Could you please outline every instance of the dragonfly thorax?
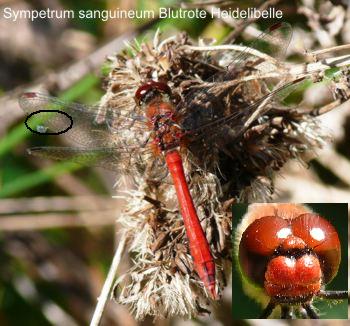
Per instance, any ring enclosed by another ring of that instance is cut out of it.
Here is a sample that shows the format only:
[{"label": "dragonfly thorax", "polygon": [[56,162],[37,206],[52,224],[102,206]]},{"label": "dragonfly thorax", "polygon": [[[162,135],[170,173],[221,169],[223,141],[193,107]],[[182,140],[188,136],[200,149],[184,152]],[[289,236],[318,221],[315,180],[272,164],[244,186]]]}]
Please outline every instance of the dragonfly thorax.
[{"label": "dragonfly thorax", "polygon": [[149,127],[153,130],[154,134],[154,142],[158,150],[162,151],[174,148],[179,146],[182,135],[182,131],[180,127],[177,123],[177,121],[172,104],[157,98],[152,101],[146,108],[146,115],[149,122]]}]

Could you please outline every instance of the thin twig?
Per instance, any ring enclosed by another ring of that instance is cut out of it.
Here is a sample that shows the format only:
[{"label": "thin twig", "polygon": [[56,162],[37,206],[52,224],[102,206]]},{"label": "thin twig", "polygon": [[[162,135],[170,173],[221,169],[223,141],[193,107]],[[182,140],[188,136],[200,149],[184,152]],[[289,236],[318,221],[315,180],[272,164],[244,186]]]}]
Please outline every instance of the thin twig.
[{"label": "thin twig", "polygon": [[91,321],[90,326],[97,326],[99,325],[110,294],[119,264],[120,264],[122,254],[124,250],[127,237],[127,232],[123,232],[121,236],[119,244],[114,256],[111,266],[104,284],[99,298]]},{"label": "thin twig", "polygon": [[72,211],[96,211],[116,209],[118,206],[118,202],[109,196],[96,195],[94,196],[76,196],[70,197],[64,196],[19,198],[11,199],[0,199],[0,215],[6,215],[32,212],[33,213],[53,212]]},{"label": "thin twig", "polygon": [[350,44],[342,44],[344,45],[335,46],[324,49],[316,50],[309,53],[312,55],[318,55],[330,52],[342,51],[343,50],[350,49]]},{"label": "thin twig", "polygon": [[319,108],[317,108],[313,109],[310,113],[311,116],[320,116],[329,112],[337,108],[342,104],[342,100],[338,99],[336,100],[331,102]]},{"label": "thin twig", "polygon": [[341,56],[323,59],[317,62],[306,64],[308,65],[302,64],[296,64],[292,65],[289,71],[292,74],[298,76],[326,70],[333,67],[341,67],[350,65],[350,55],[343,55]]},{"label": "thin twig", "polygon": [[106,211],[95,212],[70,214],[54,213],[38,214],[10,215],[0,216],[0,231],[22,231],[29,230],[31,231],[43,229],[69,227],[90,227],[112,225],[116,224],[115,223],[116,210],[110,210]]}]

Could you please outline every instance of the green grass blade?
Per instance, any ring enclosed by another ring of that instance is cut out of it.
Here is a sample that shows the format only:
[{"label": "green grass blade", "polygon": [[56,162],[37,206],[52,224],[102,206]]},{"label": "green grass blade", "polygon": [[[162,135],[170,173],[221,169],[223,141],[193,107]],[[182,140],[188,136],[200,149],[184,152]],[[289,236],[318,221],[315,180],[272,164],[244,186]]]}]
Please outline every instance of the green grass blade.
[{"label": "green grass blade", "polygon": [[0,198],[12,196],[24,191],[49,181],[62,174],[80,169],[82,166],[72,162],[61,162],[53,165],[49,167],[18,178],[7,184],[3,186],[0,190]]}]

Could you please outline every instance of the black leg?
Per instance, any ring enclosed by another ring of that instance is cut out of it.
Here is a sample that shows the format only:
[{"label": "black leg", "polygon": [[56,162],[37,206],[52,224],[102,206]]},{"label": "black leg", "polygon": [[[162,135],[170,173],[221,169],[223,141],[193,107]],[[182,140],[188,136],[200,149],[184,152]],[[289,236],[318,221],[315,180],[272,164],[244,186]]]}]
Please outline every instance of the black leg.
[{"label": "black leg", "polygon": [[292,309],[290,305],[281,305],[281,319],[292,319]]},{"label": "black leg", "polygon": [[317,296],[326,299],[348,299],[348,291],[327,291],[321,290],[318,294]]},{"label": "black leg", "polygon": [[265,319],[269,317],[276,306],[276,303],[271,300],[270,301],[266,307],[263,311],[259,318],[260,319]]},{"label": "black leg", "polygon": [[310,303],[306,303],[301,306],[306,310],[306,312],[307,314],[310,319],[319,319],[319,317],[317,313]]}]

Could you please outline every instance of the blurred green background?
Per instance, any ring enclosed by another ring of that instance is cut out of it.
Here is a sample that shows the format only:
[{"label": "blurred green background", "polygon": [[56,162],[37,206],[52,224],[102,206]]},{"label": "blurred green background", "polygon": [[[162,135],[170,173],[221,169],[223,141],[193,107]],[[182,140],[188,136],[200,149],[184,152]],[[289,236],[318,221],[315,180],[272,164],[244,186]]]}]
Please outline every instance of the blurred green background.
[{"label": "blurred green background", "polygon": [[[311,203],[307,205],[315,212],[326,218],[336,229],[338,233],[342,248],[341,257],[341,263],[337,274],[333,281],[326,286],[326,290],[347,290],[348,286],[348,204],[344,203]],[[232,295],[232,310],[234,319],[253,319],[258,317],[262,311],[262,307],[253,299],[245,294],[243,290],[239,271],[235,263],[233,270]],[[348,319],[348,302],[345,300],[334,302],[327,300],[316,299],[313,304],[319,312],[321,319]],[[235,235],[238,226],[247,210],[248,205],[244,204],[235,204],[233,207],[233,234]],[[238,248],[234,248],[235,253]],[[236,262],[235,257],[233,262]]]}]

